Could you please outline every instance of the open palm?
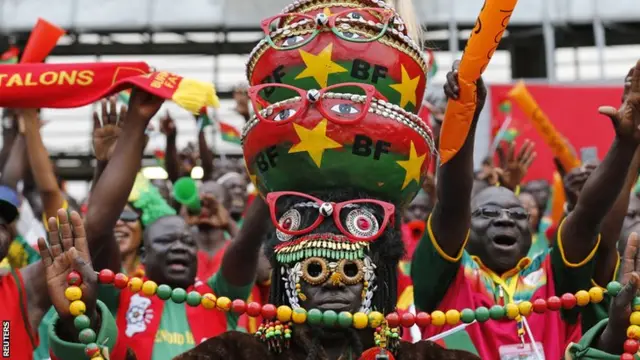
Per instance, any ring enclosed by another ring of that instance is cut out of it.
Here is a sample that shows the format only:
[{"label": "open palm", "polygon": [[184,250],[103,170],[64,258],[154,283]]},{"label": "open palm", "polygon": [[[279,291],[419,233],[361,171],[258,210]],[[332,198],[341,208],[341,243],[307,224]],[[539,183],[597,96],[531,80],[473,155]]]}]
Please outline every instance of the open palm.
[{"label": "open palm", "polygon": [[115,96],[108,99],[108,101],[104,98],[101,102],[101,117],[96,110],[93,114],[94,129],[93,132],[93,141],[94,153],[97,160],[102,161],[108,161],[112,155],[118,138],[122,130],[122,126],[125,120],[127,111],[127,107],[123,105],[117,113],[116,98]]}]

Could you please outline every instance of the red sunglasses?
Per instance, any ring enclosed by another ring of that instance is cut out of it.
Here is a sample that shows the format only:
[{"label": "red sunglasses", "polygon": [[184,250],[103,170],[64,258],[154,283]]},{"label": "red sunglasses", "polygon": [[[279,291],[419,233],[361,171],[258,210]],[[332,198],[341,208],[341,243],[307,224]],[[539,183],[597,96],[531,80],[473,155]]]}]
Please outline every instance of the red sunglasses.
[{"label": "red sunglasses", "polygon": [[[344,83],[333,85],[319,90],[304,90],[287,84],[269,83],[251,87],[248,92],[257,117],[262,121],[282,125],[292,122],[306,114],[312,104],[316,106],[318,110],[327,120],[340,125],[356,124],[362,120],[367,114],[374,96],[380,100],[388,101],[373,85],[357,83]],[[264,95],[268,98],[274,95],[278,91],[278,100],[273,102],[266,99]]]},{"label": "red sunglasses", "polygon": [[[389,223],[394,224],[395,205],[386,202],[370,199],[363,199],[351,200],[337,203],[327,202],[303,193],[283,191],[267,193],[266,200],[270,210],[271,219],[277,230],[291,238],[298,235],[308,234],[314,230],[328,217],[332,217],[339,231],[352,241],[371,242],[380,236],[384,231]],[[277,205],[285,201],[287,197],[295,200],[295,204],[312,212],[317,210],[317,216],[310,226],[305,226],[301,221],[302,217],[295,205],[286,211],[278,219],[277,212]],[[380,225],[374,214],[368,209],[377,209],[384,214]]]}]

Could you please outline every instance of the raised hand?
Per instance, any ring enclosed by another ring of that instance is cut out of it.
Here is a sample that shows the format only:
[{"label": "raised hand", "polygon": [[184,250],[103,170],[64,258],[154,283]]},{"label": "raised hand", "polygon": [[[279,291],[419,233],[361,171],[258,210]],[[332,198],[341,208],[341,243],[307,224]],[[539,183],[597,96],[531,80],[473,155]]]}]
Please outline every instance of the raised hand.
[{"label": "raised hand", "polygon": [[158,112],[164,101],[163,99],[151,94],[137,88],[134,88],[130,96],[128,114],[127,112],[128,119],[137,122],[142,122],[146,130],[147,126],[152,117]]},{"label": "raised hand", "polygon": [[608,116],[612,122],[618,139],[636,144],[640,143],[640,59],[631,71],[631,76],[628,91],[625,88],[626,96],[623,103],[618,110],[611,106],[606,106],[600,107],[598,111],[602,114]]},{"label": "raised hand", "polygon": [[513,191],[522,181],[526,175],[529,168],[538,154],[534,151],[535,144],[527,139],[524,143],[517,155],[515,154],[516,142],[514,141],[509,144],[507,153],[501,166],[495,169],[499,181],[501,185]]},{"label": "raised hand", "polygon": [[[54,307],[59,315],[62,322],[66,324],[73,324],[73,317],[70,312],[70,302],[65,296],[65,291],[68,287],[67,277],[73,269],[82,275],[82,283],[80,287],[82,294],[81,300],[86,306],[86,313],[92,321],[96,321],[97,276],[92,267],[83,221],[78,213],[74,211],[68,217],[66,209],[59,209],[57,222],[55,218],[50,218],[48,222],[49,228],[48,236],[50,248],[42,237],[38,239],[38,247],[44,265],[47,285],[49,296]],[[73,325],[65,327],[73,329]]]},{"label": "raised hand", "polygon": [[122,130],[122,126],[126,119],[127,110],[127,106],[123,105],[117,110],[116,96],[112,96],[108,100],[104,98],[101,102],[101,115],[96,111],[93,112],[93,142],[94,154],[97,160],[102,161],[108,161],[112,155],[118,138]]},{"label": "raised hand", "polygon": [[168,111],[167,111],[165,115],[160,121],[160,132],[166,136],[169,137],[175,138],[177,134],[175,123],[173,119],[170,115]]},{"label": "raised hand", "polygon": [[568,210],[572,210],[576,204],[581,191],[589,177],[597,167],[598,163],[589,163],[573,169],[566,174],[563,167],[558,158],[554,158],[554,162],[559,173],[562,176],[563,184]]},{"label": "raised hand", "polygon": [[[452,70],[446,74],[446,82],[444,86],[444,91],[447,98],[457,100],[459,97],[459,91],[460,91],[458,79],[458,69],[460,64],[460,60],[456,60],[452,66]],[[481,76],[476,82],[477,93],[476,94],[476,103],[475,118],[479,114],[484,107],[487,95],[487,89]]]}]

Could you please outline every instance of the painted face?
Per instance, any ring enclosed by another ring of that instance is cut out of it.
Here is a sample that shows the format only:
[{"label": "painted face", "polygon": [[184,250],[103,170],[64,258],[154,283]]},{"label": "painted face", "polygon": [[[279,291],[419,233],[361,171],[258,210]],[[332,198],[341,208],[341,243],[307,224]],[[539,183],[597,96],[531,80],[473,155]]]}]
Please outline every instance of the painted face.
[{"label": "painted face", "polygon": [[196,244],[188,225],[181,216],[167,216],[159,219],[153,223],[145,230],[144,237],[146,253],[145,258],[145,270],[150,279],[159,283],[165,283],[173,287],[179,286],[185,288],[193,284],[197,269]]},{"label": "painted face", "polygon": [[142,228],[138,214],[131,206],[127,205],[124,209],[114,228],[114,235],[119,247],[120,253],[122,256],[137,252],[139,250],[142,239]]},{"label": "painted face", "polygon": [[429,196],[425,193],[421,191],[417,195],[405,210],[403,218],[404,222],[410,222],[415,220],[426,221],[428,217],[432,210],[429,199]]},{"label": "painted face", "polygon": [[529,221],[532,231],[537,231],[540,219],[539,207],[533,195],[529,193],[525,192],[520,192],[519,199],[522,205],[529,215]]},{"label": "painted face", "polygon": [[624,252],[625,247],[629,237],[633,232],[640,234],[640,198],[638,194],[632,193],[630,196],[629,206],[624,220],[620,237],[618,244],[618,250],[621,256]]},{"label": "painted face", "polygon": [[472,201],[471,231],[467,250],[472,254],[478,256],[487,267],[497,273],[501,274],[515,267],[520,259],[526,255],[531,245],[531,235],[527,212],[513,192],[502,187],[489,187],[478,194]]}]

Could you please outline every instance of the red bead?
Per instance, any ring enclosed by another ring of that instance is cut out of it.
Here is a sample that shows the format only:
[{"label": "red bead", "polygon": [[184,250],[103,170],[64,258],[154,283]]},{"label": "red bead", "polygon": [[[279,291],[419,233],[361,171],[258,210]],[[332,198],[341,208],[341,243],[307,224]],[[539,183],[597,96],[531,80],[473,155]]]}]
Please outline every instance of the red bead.
[{"label": "red bead", "polygon": [[371,226],[369,220],[368,220],[364,218],[361,218],[357,220],[357,227],[362,230],[368,230],[370,227]]},{"label": "red bead", "polygon": [[100,348],[94,344],[90,344],[85,347],[85,355],[89,358],[93,358],[97,355],[100,354]]},{"label": "red bead", "polygon": [[634,355],[629,353],[623,353],[620,358],[622,360],[634,360]]},{"label": "red bead", "polygon": [[109,269],[104,269],[100,271],[98,275],[98,279],[101,284],[111,284],[114,280],[115,275],[114,272]]},{"label": "red bead", "polygon": [[562,305],[562,302],[560,298],[556,296],[551,296],[551,297],[547,299],[547,308],[552,311],[556,311],[561,309]]},{"label": "red bead", "polygon": [[386,316],[386,320],[389,327],[394,328],[398,327],[400,324],[400,318],[398,314],[394,312],[395,313],[391,313]]},{"label": "red bead", "polygon": [[114,284],[116,288],[122,289],[126,288],[128,283],[128,278],[125,274],[121,273],[117,273],[114,277]]},{"label": "red bead", "polygon": [[547,304],[545,300],[543,299],[536,299],[533,303],[533,311],[540,314],[545,312],[547,309]]},{"label": "red bead", "polygon": [[281,226],[282,226],[283,229],[288,230],[291,228],[292,224],[292,219],[289,217],[287,217],[283,222]]},{"label": "red bead", "polygon": [[243,300],[239,299],[237,299],[233,301],[231,305],[231,310],[235,313],[240,315],[245,313],[246,311],[246,304]]},{"label": "red bead", "polygon": [[423,328],[429,326],[431,322],[431,317],[429,313],[423,312],[419,312],[416,316],[416,323],[419,327]]},{"label": "red bead", "polygon": [[277,309],[274,305],[270,304],[266,304],[264,305],[263,305],[261,310],[261,314],[264,319],[270,320],[275,318],[277,314]]},{"label": "red bead", "polygon": [[247,310],[246,308],[247,315],[251,316],[252,317],[257,317],[261,315],[261,312],[262,308],[260,304],[256,302],[249,302],[251,303],[247,304]]},{"label": "red bead", "polygon": [[577,303],[577,299],[576,298],[573,294],[569,293],[566,293],[561,296],[562,306],[562,308],[567,310],[571,309],[575,307]]},{"label": "red bead", "polygon": [[627,339],[624,343],[624,344],[623,348],[625,353],[628,353],[633,354],[637,353],[640,347],[640,345],[637,340],[629,339]]},{"label": "red bead", "polygon": [[68,285],[72,285],[79,286],[82,284],[82,278],[80,274],[77,271],[73,270],[75,271],[71,271],[67,276],[67,281]]},{"label": "red bead", "polygon": [[412,327],[415,323],[415,317],[412,313],[408,312],[401,314],[400,320],[400,324],[404,327],[407,328]]}]

